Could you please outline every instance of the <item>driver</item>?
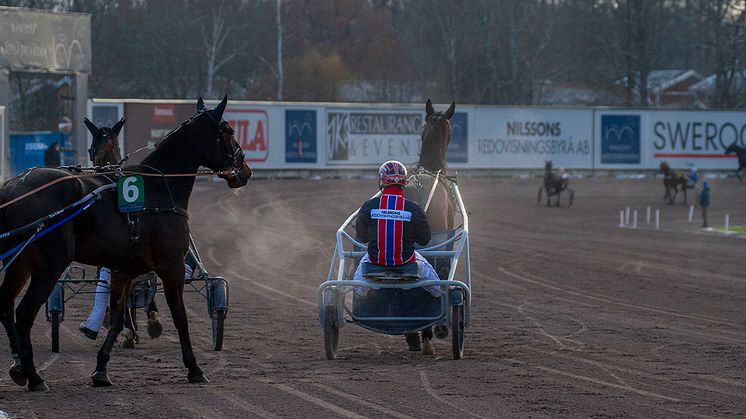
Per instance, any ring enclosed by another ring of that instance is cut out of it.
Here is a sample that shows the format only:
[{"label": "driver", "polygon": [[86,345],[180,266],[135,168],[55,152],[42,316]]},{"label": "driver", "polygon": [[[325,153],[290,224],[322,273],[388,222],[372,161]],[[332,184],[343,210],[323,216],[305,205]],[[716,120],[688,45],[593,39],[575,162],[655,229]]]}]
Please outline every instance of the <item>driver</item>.
[{"label": "driver", "polygon": [[[405,166],[400,162],[392,160],[384,163],[379,170],[379,186],[382,195],[370,199],[361,206],[356,219],[356,237],[359,242],[367,243],[367,253],[363,257],[354,275],[355,280],[364,280],[361,268],[363,263],[370,263],[381,266],[400,266],[416,262],[419,266],[421,280],[439,280],[438,276],[427,260],[414,250],[415,243],[422,246],[427,245],[431,238],[431,233],[426,214],[417,203],[404,198],[403,189],[407,182],[407,172]],[[431,328],[422,331],[422,346],[419,333],[410,334],[405,337],[411,351],[421,351],[425,355],[434,355],[432,341],[433,333]],[[425,287],[435,297],[439,297],[441,292],[439,287]],[[368,288],[355,290],[361,297],[366,295]]]}]

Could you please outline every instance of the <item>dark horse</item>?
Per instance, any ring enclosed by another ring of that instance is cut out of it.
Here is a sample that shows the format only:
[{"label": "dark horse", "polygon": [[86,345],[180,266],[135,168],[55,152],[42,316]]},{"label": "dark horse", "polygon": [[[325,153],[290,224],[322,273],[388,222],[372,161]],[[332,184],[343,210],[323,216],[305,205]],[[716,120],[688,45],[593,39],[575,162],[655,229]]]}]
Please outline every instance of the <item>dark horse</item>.
[{"label": "dark horse", "polygon": [[[200,98],[198,104],[199,112],[165,137],[156,148],[140,165],[122,167],[124,174],[139,173],[144,174],[145,208],[129,218],[118,211],[117,196],[111,191],[100,192],[100,199],[86,211],[28,245],[9,267],[4,259],[7,271],[0,289],[0,318],[7,332],[12,353],[19,363],[11,366],[10,376],[19,386],[28,383],[29,390],[46,390],[46,385],[34,366],[30,331],[37,313],[66,267],[73,261],[95,266],[106,266],[112,269],[110,301],[111,313],[111,327],[97,357],[97,367],[91,377],[94,386],[112,385],[106,372],[111,350],[123,326],[125,302],[134,277],[153,270],[162,280],[166,298],[178,333],[188,380],[193,383],[207,381],[194,356],[188,330],[188,322],[182,295],[184,283],[184,258],[189,244],[188,203],[195,181],[194,176],[166,177],[173,174],[194,174],[201,165],[218,172],[232,189],[246,185],[251,174],[238,143],[225,141],[227,124],[222,118],[227,102],[227,96],[214,110],[207,110]],[[0,209],[0,231],[7,231],[27,225],[110,183],[105,176],[71,176],[71,171],[58,169],[33,169],[22,176],[11,179],[0,190],[0,200],[3,204],[52,182],[58,182],[34,194],[34,198]],[[30,276],[32,281],[14,314],[13,308],[15,300]],[[0,250],[4,252],[23,240],[3,240]]]},{"label": "dark horse", "polygon": [[[430,99],[426,103],[426,113],[425,122],[421,136],[421,149],[418,163],[409,180],[404,192],[406,198],[419,203],[426,212],[429,224],[435,241],[441,241],[436,238],[438,233],[454,229],[455,203],[446,182],[451,182],[447,179],[446,152],[451,136],[451,127],[450,122],[455,110],[455,102],[444,112],[435,112]],[[447,279],[450,268],[450,261],[442,258],[433,264],[440,279]],[[407,335],[407,341],[410,345],[410,350],[415,350],[419,344],[419,335]],[[429,328],[422,331],[422,338],[432,338],[433,331]],[[437,178],[438,184],[431,198],[431,192]]]},{"label": "dark horse", "polygon": [[539,188],[537,202],[540,202],[542,197],[542,191],[546,189],[547,201],[547,206],[551,206],[551,196],[557,195],[555,206],[560,206],[560,202],[561,192],[565,190],[569,191],[569,206],[573,205],[575,190],[569,187],[569,176],[563,173],[555,174],[552,169],[552,160],[546,160],[545,165],[544,184]]},{"label": "dark horse", "polygon": [[676,172],[664,161],[659,165],[659,170],[664,176],[664,187],[665,189],[664,202],[667,198],[669,204],[674,204],[679,191],[683,192],[684,196],[684,206],[687,202],[687,193],[688,181],[685,175],[681,172]]},{"label": "dark horse", "polygon": [[746,169],[746,149],[739,146],[734,143],[727,147],[725,151],[725,154],[735,153],[738,157],[739,165],[738,169],[736,169],[736,175],[740,181],[741,179],[740,172],[744,169]]}]

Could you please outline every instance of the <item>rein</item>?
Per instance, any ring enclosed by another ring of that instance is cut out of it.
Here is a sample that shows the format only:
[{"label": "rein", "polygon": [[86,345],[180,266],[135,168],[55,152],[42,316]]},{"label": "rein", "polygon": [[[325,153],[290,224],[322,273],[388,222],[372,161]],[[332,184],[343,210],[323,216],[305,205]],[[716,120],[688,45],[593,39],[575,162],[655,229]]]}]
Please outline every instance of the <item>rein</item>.
[{"label": "rein", "polygon": [[74,179],[104,176],[120,174],[125,175],[138,175],[146,177],[193,177],[219,175],[229,175],[235,173],[235,170],[187,173],[163,174],[115,170],[117,171],[112,171],[92,173],[87,173],[76,175],[68,175],[51,181],[0,205],[0,210],[12,204],[22,200],[52,186],[63,181]]}]

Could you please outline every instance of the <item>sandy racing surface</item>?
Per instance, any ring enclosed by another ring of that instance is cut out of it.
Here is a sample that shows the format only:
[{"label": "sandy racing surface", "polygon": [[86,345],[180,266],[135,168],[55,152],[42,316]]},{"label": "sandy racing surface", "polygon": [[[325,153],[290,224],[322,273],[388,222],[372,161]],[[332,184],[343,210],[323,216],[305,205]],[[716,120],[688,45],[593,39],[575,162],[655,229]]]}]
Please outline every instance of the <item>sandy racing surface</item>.
[{"label": "sandy racing surface", "polygon": [[[210,351],[211,333],[205,300],[193,294],[186,297],[195,356],[211,382],[205,385],[188,385],[176,335],[162,295],[158,296],[165,327],[161,339],[145,339],[134,349],[114,348],[108,370],[115,387],[91,388],[89,378],[100,343],[85,339],[76,329],[90,306],[90,295],[69,300],[61,334],[61,354],[50,353],[49,326],[41,313],[33,331],[37,365],[52,390],[36,395],[14,385],[4,369],[0,375],[0,410],[12,417],[99,417],[103,415],[153,417],[389,417],[525,417],[618,416],[652,417],[735,416],[746,414],[746,310],[745,239],[700,231],[699,212],[688,224],[686,206],[664,206],[662,180],[579,179],[572,182],[577,191],[575,207],[548,208],[535,202],[540,179],[474,178],[460,181],[465,204],[471,211],[473,294],[473,326],[466,331],[465,359],[452,361],[449,340],[437,341],[435,359],[408,352],[403,338],[374,334],[349,324],[341,330],[339,359],[326,361],[315,309],[315,290],[327,275],[337,226],[373,192],[374,180],[309,180],[253,181],[236,196],[222,183],[199,183],[190,206],[192,230],[208,270],[229,279],[230,304],[223,352]],[[746,224],[746,182],[712,179],[711,224],[722,225],[723,213],[731,213],[731,224]],[[640,209],[639,223],[645,223],[644,207],[662,208],[662,229],[618,229],[618,209],[627,206]],[[4,365],[12,363],[4,330],[0,338]]]}]

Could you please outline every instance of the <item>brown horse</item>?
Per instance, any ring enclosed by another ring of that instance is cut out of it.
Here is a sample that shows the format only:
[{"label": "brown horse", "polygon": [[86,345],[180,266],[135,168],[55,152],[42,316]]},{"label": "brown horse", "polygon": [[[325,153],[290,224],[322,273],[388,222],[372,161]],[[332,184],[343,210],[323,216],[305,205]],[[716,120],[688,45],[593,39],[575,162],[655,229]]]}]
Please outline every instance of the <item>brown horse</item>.
[{"label": "brown horse", "polygon": [[664,201],[667,200],[669,204],[674,204],[680,188],[684,195],[684,200],[683,204],[686,205],[687,201],[687,186],[688,182],[685,175],[681,172],[676,172],[670,167],[668,163],[664,161],[659,165],[659,170],[664,176],[664,186],[665,190]]},{"label": "brown horse", "polygon": [[546,160],[545,165],[544,184],[539,188],[537,200],[537,203],[541,201],[542,195],[542,191],[546,189],[547,201],[547,206],[551,206],[551,196],[556,195],[557,199],[555,205],[559,208],[560,204],[561,191],[567,190],[569,194],[569,206],[572,206],[574,200],[575,190],[569,187],[569,175],[563,173],[563,169],[560,167],[560,174],[554,174],[553,169],[552,160]]},{"label": "brown horse", "polygon": [[[409,177],[407,186],[404,192],[405,197],[420,204],[426,212],[428,220],[433,236],[432,242],[438,242],[443,241],[443,234],[454,228],[455,210],[455,202],[446,183],[451,181],[447,179],[446,152],[451,136],[451,127],[450,122],[455,110],[455,103],[452,103],[445,113],[435,111],[429,98],[426,103],[426,117],[421,136],[421,147],[419,160],[417,166]],[[432,258],[431,263],[441,279],[446,279],[450,270],[450,258]],[[420,345],[420,338],[419,333],[405,336],[411,350],[417,350]],[[422,331],[422,339],[432,339],[433,334],[432,327]],[[433,187],[437,181],[437,186],[433,192]],[[439,337],[444,332],[439,331]]]},{"label": "brown horse", "polygon": [[[68,170],[42,168],[32,170],[5,183],[0,190],[0,231],[19,231],[23,233],[0,241],[0,251],[6,253],[24,243],[13,261],[6,255],[3,264],[6,274],[0,289],[0,319],[7,332],[11,351],[17,363],[10,370],[11,378],[19,385],[28,384],[29,390],[46,390],[47,386],[35,368],[30,333],[37,314],[65,269],[73,261],[95,266],[109,266],[112,270],[110,301],[111,327],[97,357],[97,367],[91,378],[95,387],[111,385],[107,372],[110,354],[118,334],[122,331],[126,298],[135,277],[149,271],[155,271],[163,282],[164,291],[179,337],[184,365],[188,370],[187,380],[194,383],[207,381],[194,356],[188,329],[188,322],[182,294],[184,283],[184,258],[189,244],[188,203],[196,179],[192,176],[167,177],[171,174],[193,174],[201,165],[218,172],[232,189],[246,185],[251,175],[239,144],[225,141],[224,131],[227,124],[222,118],[227,102],[227,96],[214,110],[206,109],[201,99],[197,102],[200,111],[169,134],[140,165],[121,167],[124,173],[142,173],[144,178],[145,208],[133,214],[134,225],[118,210],[116,193],[109,189],[112,181],[102,176],[73,177]],[[54,214],[53,220],[38,225],[46,232],[43,237],[24,228]],[[58,212],[79,202],[89,204],[72,214]],[[15,300],[30,278],[26,292],[14,313]],[[33,199],[24,199],[21,206],[12,202],[28,193],[33,193]],[[46,184],[51,186],[34,193]]]}]

